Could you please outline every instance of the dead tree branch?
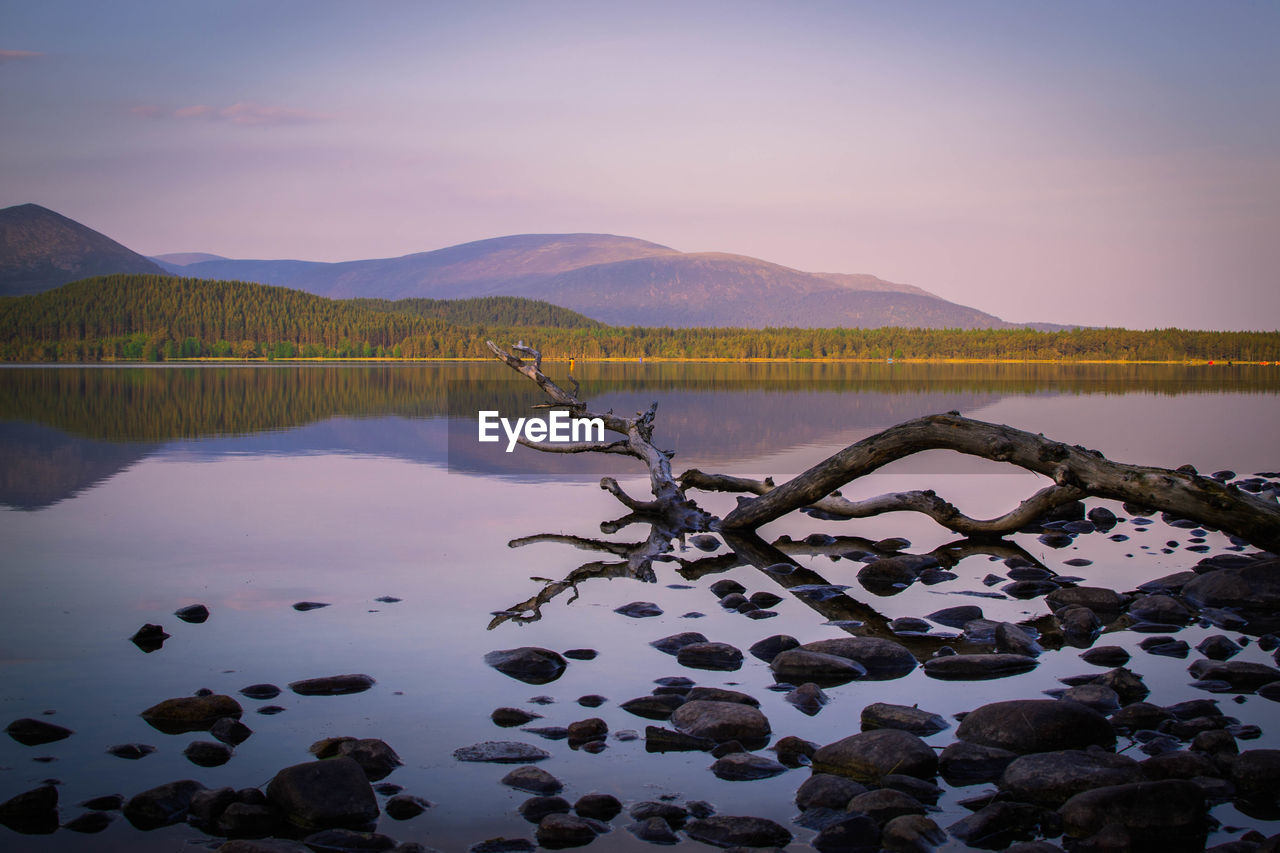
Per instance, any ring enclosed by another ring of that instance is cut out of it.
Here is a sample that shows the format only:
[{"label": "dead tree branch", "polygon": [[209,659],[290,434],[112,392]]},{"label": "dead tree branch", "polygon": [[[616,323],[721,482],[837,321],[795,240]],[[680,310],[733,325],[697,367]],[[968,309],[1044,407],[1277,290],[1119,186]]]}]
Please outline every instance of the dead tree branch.
[{"label": "dead tree branch", "polygon": [[[1057,485],[1038,494],[1006,516],[986,522],[975,522],[986,536],[1014,532],[1028,513],[1086,495],[1129,502],[1151,507],[1217,527],[1267,550],[1280,550],[1280,505],[1191,472],[1111,462],[1096,451],[1075,447],[1011,427],[972,420],[953,413],[913,419],[859,441],[789,481],[756,498],[744,499],[722,521],[722,529],[747,532],[795,510],[810,506],[822,509],[834,490],[897,459],[926,450],[945,449],[1015,465],[1051,478]],[[949,503],[915,499],[908,501],[873,499],[878,512],[889,511],[889,507],[939,514],[955,522],[960,514]],[[855,502],[835,502],[834,510],[851,510]]]}]

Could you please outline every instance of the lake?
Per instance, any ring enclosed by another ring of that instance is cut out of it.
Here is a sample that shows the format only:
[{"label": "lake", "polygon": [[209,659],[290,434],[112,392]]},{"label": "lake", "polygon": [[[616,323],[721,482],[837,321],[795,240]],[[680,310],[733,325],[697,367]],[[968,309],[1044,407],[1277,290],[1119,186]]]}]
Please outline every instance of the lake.
[{"label": "lake", "polygon": [[[756,697],[774,732],[825,744],[858,732],[860,710],[872,701],[912,705],[944,715],[952,727],[925,740],[938,748],[956,740],[953,715],[999,699],[1038,696],[1071,675],[1105,671],[1080,661],[1077,647],[1047,652],[1032,672],[992,681],[941,682],[917,669],[903,678],[826,687],[829,704],[810,717],[785,701],[767,664],[748,654],[737,672],[691,670],[648,644],[673,633],[693,630],[743,650],[771,634],[789,634],[804,642],[848,634],[831,613],[870,608],[887,620],[976,603],[988,618],[1024,622],[1048,613],[1043,598],[1009,599],[1002,555],[976,552],[955,563],[956,579],[879,596],[857,584],[860,562],[838,556],[892,536],[906,538],[911,553],[929,553],[958,538],[924,517],[902,514],[834,523],[794,513],[760,531],[815,577],[850,588],[824,606],[751,565],[735,565],[725,544],[710,553],[682,545],[630,578],[618,556],[574,544],[640,542],[648,528],[601,529],[626,511],[596,484],[606,474],[642,498],[648,483],[640,464],[624,457],[555,456],[476,443],[476,416],[481,407],[520,413],[539,400],[534,388],[498,363],[0,368],[0,703],[4,723],[29,716],[69,727],[72,737],[35,747],[0,738],[0,801],[56,778],[64,823],[85,811],[75,804],[103,794],[130,795],[179,778],[238,789],[265,785],[278,769],[310,759],[308,746],[325,737],[382,738],[405,762],[386,779],[434,804],[412,820],[380,819],[379,832],[450,852],[496,836],[533,838],[533,828],[515,810],[528,796],[499,783],[510,766],[455,761],[453,750],[485,740],[516,740],[540,746],[553,756],[539,765],[563,781],[568,801],[590,792],[612,793],[625,804],[672,795],[677,803],[705,799],[721,813],[767,817],[791,828],[799,850],[816,833],[791,823],[804,767],[756,782],[718,779],[705,752],[646,753],[645,720],[618,707],[673,675]],[[578,364],[574,372],[593,408],[631,414],[658,400],[656,442],[677,452],[673,467],[785,480],[854,441],[914,416],[951,410],[1099,450],[1113,460],[1248,475],[1279,470],[1280,368],[1229,366],[811,364]],[[1055,551],[1027,533],[1008,541],[1057,573],[1123,591],[1233,547],[1225,535],[1168,527],[1156,516],[1153,525],[1119,524],[1128,542],[1090,533]],[[972,516],[1000,515],[1047,481],[1017,469],[931,451],[891,465],[843,490],[848,498],[930,487]],[[204,688],[239,698],[252,734],[221,767],[196,767],[182,751],[208,733],[165,735],[138,716],[148,706]],[[0,834],[4,849],[174,851],[209,843],[210,837],[184,823],[144,833],[118,818],[101,833]],[[486,652],[523,646],[598,650],[595,660],[571,660],[562,678],[542,685],[525,684],[484,665]],[[1149,654],[1137,645],[1146,635],[1124,630],[1097,640],[1126,647],[1159,705],[1210,695],[1191,687],[1187,659]],[[490,721],[499,706],[534,710],[548,727],[599,716],[612,734],[597,754]],[[1240,748],[1280,748],[1280,706],[1259,697],[1220,695],[1223,710],[1263,732]],[[708,586],[726,578],[782,597],[773,619],[754,619],[721,608]],[[356,695],[300,696],[284,686],[296,680],[346,673],[368,673],[377,684]],[[533,618],[509,618],[509,610],[580,566],[599,561],[599,575],[547,601]],[[1280,826],[1227,804],[1217,806],[1210,845],[1237,838],[1242,826],[1275,835]],[[946,786],[933,819],[943,828],[969,813],[958,802],[991,786]],[[627,831],[624,813],[595,849],[652,850]],[[160,624],[171,637],[149,654],[129,640],[144,623]],[[721,517],[735,505],[733,495],[691,493],[703,507]],[[239,689],[263,681],[286,689],[269,702],[242,697]],[[634,601],[654,602],[663,615],[631,619],[613,610]],[[155,753],[128,761],[106,751],[130,742],[155,746]],[[210,609],[208,621],[188,625],[173,612],[197,602]],[[1222,629],[1194,624],[1176,634],[1193,646]],[[1274,663],[1251,642],[1235,659]],[[839,537],[835,545],[803,545],[812,533]],[[576,703],[592,693],[607,698],[598,708]],[[303,612],[291,606],[304,600],[328,605]],[[549,374],[563,377],[568,365],[547,363]],[[511,546],[538,533],[561,537]]]}]

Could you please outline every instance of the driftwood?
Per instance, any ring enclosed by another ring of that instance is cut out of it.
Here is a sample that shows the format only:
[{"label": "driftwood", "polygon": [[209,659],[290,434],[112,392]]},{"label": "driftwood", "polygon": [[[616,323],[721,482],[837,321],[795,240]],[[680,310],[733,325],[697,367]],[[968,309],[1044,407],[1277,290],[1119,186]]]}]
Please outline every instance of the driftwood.
[{"label": "driftwood", "polygon": [[[1008,426],[973,420],[952,413],[913,419],[861,440],[778,487],[757,489],[758,497],[743,500],[719,524],[724,531],[750,531],[795,510],[811,506],[832,517],[862,517],[900,510],[923,512],[954,531],[973,536],[998,536],[1016,531],[1057,505],[1088,496],[1119,500],[1157,509],[1221,529],[1266,550],[1280,551],[1280,505],[1186,469],[1174,470],[1112,462],[1099,452],[1065,444]],[[931,449],[946,449],[1016,465],[1051,478],[1056,484],[1038,492],[1013,511],[997,519],[980,521],[969,518],[931,492],[908,492],[855,502],[831,495],[834,490],[897,459]],[[686,474],[685,484],[715,481],[700,474],[691,478]]]}]

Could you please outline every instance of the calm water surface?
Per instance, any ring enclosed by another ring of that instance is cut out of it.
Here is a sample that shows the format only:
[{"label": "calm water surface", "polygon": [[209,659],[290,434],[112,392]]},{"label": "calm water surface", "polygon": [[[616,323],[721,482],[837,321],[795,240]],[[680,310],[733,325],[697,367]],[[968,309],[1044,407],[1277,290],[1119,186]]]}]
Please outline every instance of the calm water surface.
[{"label": "calm water surface", "polygon": [[[533,837],[515,809],[526,796],[498,784],[509,767],[454,762],[453,749],[483,740],[512,739],[538,744],[554,755],[541,765],[565,782],[567,799],[600,790],[629,803],[668,794],[711,801],[723,814],[753,814],[789,823],[804,769],[756,782],[721,782],[703,753],[646,754],[643,741],[614,740],[597,756],[489,722],[499,706],[529,707],[555,726],[598,715],[616,732],[648,725],[617,704],[649,692],[658,677],[684,674],[709,687],[729,685],[757,696],[776,733],[827,743],[857,732],[861,708],[874,701],[911,704],[948,716],[1002,698],[1033,697],[1090,668],[1073,649],[1046,654],[1035,671],[993,682],[936,682],[917,670],[903,679],[830,687],[830,705],[810,718],[783,701],[765,664],[750,657],[737,673],[688,671],[647,643],[690,629],[743,649],[771,634],[787,633],[804,642],[843,634],[827,617],[750,565],[699,577],[678,561],[653,563],[654,580],[596,578],[548,602],[534,622],[493,619],[583,563],[612,557],[549,541],[509,548],[510,540],[546,532],[622,542],[643,540],[648,528],[600,532],[623,508],[595,484],[601,474],[615,475],[633,495],[646,487],[635,461],[481,452],[472,440],[477,408],[537,402],[500,364],[411,366],[0,369],[0,721],[42,716],[76,731],[68,740],[33,748],[0,738],[0,801],[56,777],[64,823],[83,811],[74,804],[108,792],[129,795],[178,778],[238,788],[264,785],[278,768],[308,760],[307,746],[329,736],[381,737],[406,763],[387,779],[436,804],[412,821],[380,820],[379,832],[451,851],[497,835]],[[1279,470],[1280,378],[1276,369],[859,365],[586,365],[578,368],[584,394],[599,408],[631,413],[659,399],[658,443],[677,450],[676,471],[689,467],[783,480],[859,438],[916,415],[952,410],[1090,447],[1120,461],[1248,473]],[[157,701],[207,688],[232,695],[249,684],[354,672],[372,674],[378,684],[364,694],[330,697],[279,696],[284,713],[261,716],[246,698],[244,720],[255,732],[223,767],[202,769],[184,759],[183,748],[208,734],[162,735],[137,715]],[[851,498],[906,488],[933,488],[972,515],[999,515],[1044,484],[1036,475],[939,452],[896,463],[844,491]],[[1024,535],[1012,540],[1051,568],[1120,590],[1190,566],[1202,555],[1184,551],[1189,533],[1157,524],[1121,544],[1094,533],[1057,552]],[[956,580],[880,598],[859,587],[856,563],[786,546],[794,559],[889,619],[974,602],[991,618],[1025,621],[1048,612],[1042,602],[970,597],[1005,566],[978,554],[959,563]],[[141,834],[121,818],[99,835],[20,836],[0,827],[0,849],[174,851],[210,841],[186,825]],[[923,554],[956,538],[926,519],[899,515],[833,524],[798,515],[765,527],[764,539],[823,533],[871,540],[901,535]],[[524,645],[601,651],[549,685],[528,686],[483,666],[484,652]],[[1190,661],[1148,655],[1129,633],[1118,635],[1160,705],[1205,695],[1187,686]],[[756,621],[720,609],[707,587],[723,576],[785,596],[776,618]],[[1265,733],[1248,747],[1280,747],[1280,707],[1252,695],[1238,706],[1224,696],[1223,707]],[[144,654],[127,639],[148,621],[173,635],[158,652]],[[956,802],[986,787],[949,788],[934,819],[943,827],[967,813]],[[596,848],[652,850],[625,832],[625,815]],[[133,742],[155,745],[156,753],[132,762],[107,755],[108,746]],[[630,620],[612,609],[635,600],[656,602],[664,616]],[[1227,805],[1213,812],[1225,824],[1280,831]],[[172,611],[198,601],[213,613],[205,624],[183,624]],[[696,494],[701,505],[723,516],[733,497]],[[1218,630],[1190,627],[1179,635],[1193,645]],[[586,693],[609,697],[598,710],[575,704]],[[303,599],[331,605],[305,613],[291,608]],[[954,728],[927,739],[940,747],[954,741]],[[1236,659],[1270,661],[1252,645]],[[1074,556],[1094,560],[1081,569],[1061,565]],[[677,548],[685,565],[707,554]],[[799,849],[814,833],[794,826]],[[1210,533],[1215,553],[1231,543]]]}]

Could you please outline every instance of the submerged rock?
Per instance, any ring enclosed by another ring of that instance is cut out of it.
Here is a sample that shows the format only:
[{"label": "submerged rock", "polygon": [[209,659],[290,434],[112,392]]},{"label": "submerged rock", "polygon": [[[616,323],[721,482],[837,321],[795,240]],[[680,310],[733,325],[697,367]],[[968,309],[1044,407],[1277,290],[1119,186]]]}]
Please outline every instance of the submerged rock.
[{"label": "submerged rock", "polygon": [[521,647],[513,649],[492,651],[483,656],[485,663],[503,674],[529,684],[545,684],[556,680],[563,674],[567,666],[567,661],[558,653],[548,649],[537,647]]},{"label": "submerged rock", "polygon": [[622,809],[620,801],[612,795],[608,794],[593,793],[584,795],[574,803],[573,809],[579,816],[602,821],[610,821],[620,813]]},{"label": "submerged rock", "polygon": [[927,736],[949,728],[949,723],[940,715],[922,710],[914,706],[907,706],[884,703],[874,703],[865,707],[861,713],[861,726],[863,731],[888,728],[898,729],[922,736]]},{"label": "submerged rock", "polygon": [[1014,800],[1054,806],[1059,806],[1078,793],[1096,788],[1144,781],[1143,765],[1131,758],[1097,749],[1085,750],[1068,750],[1024,755],[1011,762],[1000,779],[1000,788]]},{"label": "submerged rock", "polygon": [[933,658],[924,663],[925,675],[942,680],[987,680],[1007,677],[1029,671],[1038,665],[1037,658],[1016,654],[995,654],[982,654],[956,655]]},{"label": "submerged rock", "polygon": [[689,645],[708,642],[708,637],[698,632],[681,632],[650,642],[649,645],[667,654],[674,655],[682,648]]},{"label": "submerged rock", "polygon": [[272,699],[279,695],[281,691],[279,687],[273,684],[265,683],[259,683],[242,688],[239,692],[248,698],[258,700],[267,700]]},{"label": "submerged rock", "polygon": [[850,636],[817,641],[805,644],[800,649],[846,658],[853,661],[866,670],[865,680],[887,680],[904,676],[916,667],[917,661],[908,649],[901,644],[889,639],[872,637],[854,637]]},{"label": "submerged rock", "polygon": [[457,749],[452,753],[457,761],[469,762],[514,763],[537,762],[551,757],[548,752],[532,745],[519,742],[501,741],[488,741]]},{"label": "submerged rock", "polygon": [[785,847],[792,839],[792,834],[784,827],[771,820],[762,818],[714,815],[709,817],[692,821],[686,825],[685,831],[689,838],[718,847]]},{"label": "submerged rock", "polygon": [[704,738],[718,742],[737,740],[742,742],[757,741],[768,737],[771,731],[768,719],[757,708],[736,702],[693,701],[681,705],[671,716],[671,722],[679,732],[699,738]]},{"label": "submerged rock", "polygon": [[493,711],[490,716],[493,722],[500,727],[514,727],[522,725],[542,717],[542,715],[523,709],[508,707],[501,707]]},{"label": "submerged rock", "polygon": [[501,784],[526,792],[545,796],[557,794],[563,789],[563,783],[554,776],[546,771],[534,766],[522,766],[511,771],[501,780]]},{"label": "submerged rock", "polygon": [[615,608],[614,612],[626,616],[634,618],[648,618],[662,615],[664,611],[656,604],[652,602],[637,601]]},{"label": "submerged rock", "polygon": [[1203,848],[1207,827],[1205,799],[1200,787],[1185,779],[1126,784],[1093,789],[1073,796],[1060,809],[1064,832],[1071,838],[1088,838],[1112,826],[1121,828],[1128,834],[1133,850],[1164,851],[1199,850]]},{"label": "submerged rock", "polygon": [[301,680],[289,683],[290,689],[297,694],[307,696],[321,696],[344,695],[362,692],[371,688],[377,682],[371,677],[364,674],[342,674]]},{"label": "submerged rock", "polygon": [[719,778],[731,781],[743,781],[770,778],[786,772],[787,768],[781,764],[767,757],[747,752],[735,752],[719,758],[711,767],[713,773]]},{"label": "submerged rock", "polygon": [[742,651],[731,645],[717,642],[698,642],[682,646],[676,653],[677,660],[683,666],[699,669],[717,671],[735,671],[741,668],[743,661]]},{"label": "submerged rock", "polygon": [[202,767],[214,767],[227,763],[233,754],[231,748],[222,743],[206,741],[194,741],[186,747],[183,754],[192,763]]},{"label": "submerged rock", "polygon": [[795,803],[802,811],[817,808],[844,809],[850,800],[868,790],[863,784],[843,776],[829,773],[815,772],[798,789],[795,796]]},{"label": "submerged rock", "polygon": [[369,781],[374,782],[381,780],[404,763],[393,749],[382,740],[375,738],[358,739],[346,737],[324,739],[313,744],[308,750],[318,758],[325,759],[337,756],[344,756],[356,761],[361,767]]},{"label": "submerged rock", "polygon": [[866,669],[856,662],[845,657],[818,652],[802,648],[796,648],[779,652],[772,659],[769,666],[777,679],[790,682],[811,682],[822,685],[833,686],[860,678],[866,674]]},{"label": "submerged rock", "polygon": [[790,635],[777,634],[759,641],[751,646],[748,650],[755,657],[767,663],[771,663],[779,653],[798,647],[800,642]]},{"label": "submerged rock", "polygon": [[62,740],[73,734],[73,730],[42,720],[31,718],[23,718],[14,721],[7,726],[6,733],[14,740],[26,746],[41,745]]}]

